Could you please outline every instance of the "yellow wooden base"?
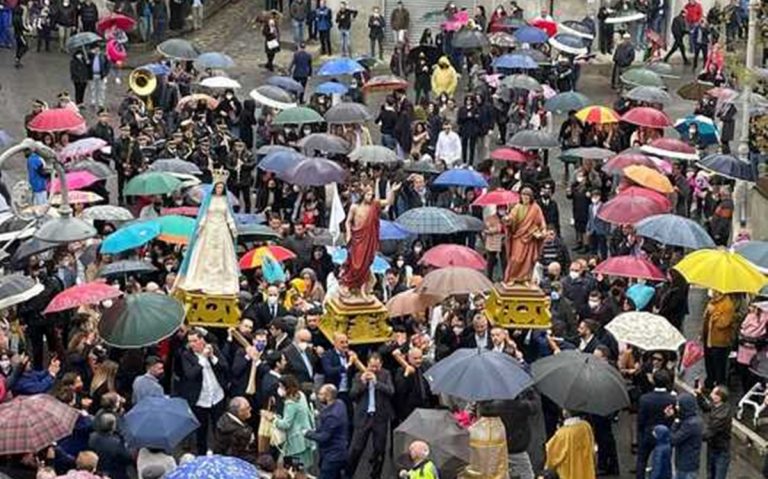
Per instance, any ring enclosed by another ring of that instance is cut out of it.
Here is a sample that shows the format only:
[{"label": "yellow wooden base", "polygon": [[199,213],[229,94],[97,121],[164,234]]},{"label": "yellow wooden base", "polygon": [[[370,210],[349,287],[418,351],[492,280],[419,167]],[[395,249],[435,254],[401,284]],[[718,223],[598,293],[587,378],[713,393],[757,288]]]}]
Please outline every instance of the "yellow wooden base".
[{"label": "yellow wooden base", "polygon": [[548,329],[551,325],[550,299],[539,288],[520,285],[509,285],[498,283],[494,288],[485,303],[485,311],[495,326],[507,328],[532,329]]},{"label": "yellow wooden base", "polygon": [[328,339],[332,341],[334,333],[342,333],[346,334],[351,345],[357,345],[384,342],[391,339],[392,331],[387,322],[388,313],[386,308],[377,298],[367,303],[347,303],[337,298],[332,298],[326,304],[326,313],[320,318],[319,328]]},{"label": "yellow wooden base", "polygon": [[231,327],[236,326],[240,318],[240,311],[238,305],[238,298],[234,295],[208,295],[197,293],[192,293],[177,289],[172,294],[183,303],[186,311],[186,322],[191,326],[218,327]]}]

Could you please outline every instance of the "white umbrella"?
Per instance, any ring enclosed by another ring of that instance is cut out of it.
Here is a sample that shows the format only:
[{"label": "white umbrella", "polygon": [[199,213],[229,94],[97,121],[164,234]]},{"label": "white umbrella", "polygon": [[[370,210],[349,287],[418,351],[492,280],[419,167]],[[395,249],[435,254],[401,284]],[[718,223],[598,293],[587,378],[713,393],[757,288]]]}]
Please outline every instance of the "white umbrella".
[{"label": "white umbrella", "polygon": [[612,24],[629,23],[644,19],[646,18],[646,14],[630,10],[627,11],[620,12],[615,16],[606,18],[605,23],[608,24]]},{"label": "white umbrella", "polygon": [[667,351],[677,351],[686,341],[684,336],[662,316],[644,312],[628,312],[619,315],[606,325],[606,330],[610,332],[616,340],[635,346],[646,351],[660,350]]},{"label": "white umbrella", "polygon": [[[280,110],[283,110],[296,107],[298,105],[294,102],[281,101],[275,98],[271,98],[266,94],[272,94],[273,88],[275,93],[284,92],[284,91],[276,87],[266,85],[255,89],[251,90],[250,95],[256,102],[262,105]],[[285,99],[281,94],[280,98]],[[271,89],[267,89],[268,86]]]},{"label": "white umbrella", "polygon": [[85,220],[122,221],[130,221],[134,219],[133,214],[127,209],[122,207],[111,205],[99,205],[86,208],[81,214],[81,218]]},{"label": "white umbrella", "polygon": [[233,79],[223,76],[216,76],[203,79],[200,83],[201,86],[214,89],[237,89],[241,88],[241,84],[237,81]]}]

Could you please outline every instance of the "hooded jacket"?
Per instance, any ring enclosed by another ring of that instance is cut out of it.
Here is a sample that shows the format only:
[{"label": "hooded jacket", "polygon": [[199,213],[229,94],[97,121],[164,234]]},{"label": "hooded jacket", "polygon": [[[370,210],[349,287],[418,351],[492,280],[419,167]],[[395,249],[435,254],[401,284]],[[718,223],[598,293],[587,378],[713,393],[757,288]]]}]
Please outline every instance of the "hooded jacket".
[{"label": "hooded jacket", "polygon": [[445,92],[449,97],[453,97],[458,84],[458,76],[455,70],[446,56],[442,56],[438,61],[438,63],[433,72],[432,77],[432,87],[433,93],[436,97]]},{"label": "hooded jacket", "polygon": [[671,444],[674,448],[675,452],[675,467],[677,471],[690,472],[698,471],[700,466],[700,455],[703,437],[703,422],[698,412],[698,407],[696,403],[696,399],[690,394],[681,394],[678,400],[678,420],[671,426]]},{"label": "hooded jacket", "polygon": [[656,445],[652,453],[651,460],[651,464],[652,470],[649,479],[672,479],[672,447],[670,443],[670,429],[663,425],[658,425],[653,428],[653,433],[656,440]]}]

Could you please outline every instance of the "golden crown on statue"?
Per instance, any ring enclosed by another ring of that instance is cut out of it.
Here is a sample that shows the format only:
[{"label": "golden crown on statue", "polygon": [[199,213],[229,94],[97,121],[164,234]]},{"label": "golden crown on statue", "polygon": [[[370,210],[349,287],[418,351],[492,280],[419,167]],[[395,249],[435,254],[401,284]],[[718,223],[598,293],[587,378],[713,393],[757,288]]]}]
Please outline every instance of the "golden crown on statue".
[{"label": "golden crown on statue", "polygon": [[229,177],[230,173],[227,169],[223,168],[217,168],[212,170],[212,176],[213,184],[221,183],[226,185]]}]

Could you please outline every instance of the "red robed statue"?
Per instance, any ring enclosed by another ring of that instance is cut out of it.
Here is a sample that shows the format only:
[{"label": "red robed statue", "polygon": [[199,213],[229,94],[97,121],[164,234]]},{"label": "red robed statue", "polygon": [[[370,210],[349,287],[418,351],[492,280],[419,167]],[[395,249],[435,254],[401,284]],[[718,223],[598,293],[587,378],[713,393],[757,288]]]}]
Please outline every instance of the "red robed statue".
[{"label": "red robed statue", "polygon": [[533,192],[529,187],[523,187],[520,193],[521,202],[515,205],[504,218],[504,222],[507,226],[507,266],[504,278],[505,283],[513,283],[517,281],[525,282],[530,281],[535,264],[541,253],[546,225],[545,219],[542,211],[538,204],[534,201]]}]

